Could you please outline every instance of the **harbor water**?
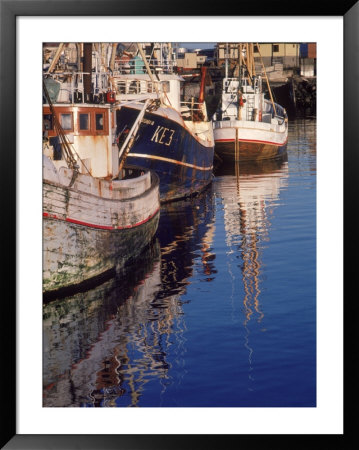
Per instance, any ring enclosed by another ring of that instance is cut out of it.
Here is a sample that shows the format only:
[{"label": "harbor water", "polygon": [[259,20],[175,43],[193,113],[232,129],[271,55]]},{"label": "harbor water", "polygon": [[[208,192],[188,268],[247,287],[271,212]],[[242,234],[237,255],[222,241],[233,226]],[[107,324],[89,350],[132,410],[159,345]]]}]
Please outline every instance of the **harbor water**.
[{"label": "harbor water", "polygon": [[216,165],[213,183],[197,197],[162,205],[158,230],[153,243],[121,272],[84,291],[46,302],[43,308],[43,406],[92,407],[316,407],[316,121],[312,118],[301,118],[289,122],[287,157],[280,161],[269,161],[254,165]]}]

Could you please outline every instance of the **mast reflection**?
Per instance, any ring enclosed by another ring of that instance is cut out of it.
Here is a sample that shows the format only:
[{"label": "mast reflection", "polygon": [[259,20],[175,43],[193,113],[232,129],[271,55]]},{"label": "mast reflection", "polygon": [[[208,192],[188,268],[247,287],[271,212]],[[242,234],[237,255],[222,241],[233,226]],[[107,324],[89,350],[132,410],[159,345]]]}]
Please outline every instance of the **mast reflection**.
[{"label": "mast reflection", "polygon": [[[279,160],[270,160],[247,164],[220,165],[216,169],[216,176],[215,189],[216,197],[221,199],[223,207],[226,238],[228,270],[232,280],[232,320],[236,322],[240,316],[236,309],[236,297],[239,289],[242,307],[244,333],[244,345],[248,351],[249,371],[249,379],[251,379],[253,349],[250,345],[250,333],[249,322],[255,320],[259,325],[264,317],[264,311],[260,301],[261,287],[262,255],[269,237],[270,221],[275,206],[279,205],[280,191],[287,186],[288,172],[287,156]],[[237,267],[240,267],[241,283],[237,284]],[[240,257],[241,262],[237,264]]]}]

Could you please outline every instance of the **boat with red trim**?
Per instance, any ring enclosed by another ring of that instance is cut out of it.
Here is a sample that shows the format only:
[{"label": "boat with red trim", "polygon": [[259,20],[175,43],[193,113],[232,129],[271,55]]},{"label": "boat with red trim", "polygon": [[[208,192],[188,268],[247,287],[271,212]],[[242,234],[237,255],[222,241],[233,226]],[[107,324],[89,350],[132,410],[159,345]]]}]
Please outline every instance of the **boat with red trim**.
[{"label": "boat with red trim", "polygon": [[[234,77],[228,77],[228,58],[226,58],[225,75],[223,82],[222,95],[220,108],[214,116],[213,121],[215,145],[215,154],[220,160],[229,161],[252,161],[282,157],[286,150],[288,135],[288,123],[287,114],[284,108],[274,102],[268,79],[265,75],[268,85],[268,91],[270,95],[270,100],[266,99],[262,87],[263,77],[256,75],[253,54],[253,44],[238,44],[237,52],[239,56],[236,68],[238,76]],[[263,64],[264,75],[265,69]]]},{"label": "boat with red trim", "polygon": [[43,160],[43,291],[48,292],[79,284],[104,274],[110,270],[122,268],[129,259],[138,256],[144,248],[152,239],[157,229],[159,218],[159,180],[155,173],[136,168],[125,167],[122,179],[108,179],[78,172],[62,165],[57,170],[53,160],[44,155]]},{"label": "boat with red trim", "polygon": [[[102,103],[96,103],[93,91],[94,79],[100,74],[86,70],[82,73],[76,72],[63,74],[47,72],[44,77],[43,134],[43,291],[47,293],[85,283],[112,270],[121,269],[129,259],[134,258],[148,245],[154,236],[158,226],[160,206],[159,195],[159,180],[157,174],[145,168],[127,165],[120,168],[118,147],[115,142],[116,119],[111,98],[104,95]],[[86,72],[90,78],[89,91],[83,82]],[[75,103],[76,92],[81,100]],[[104,89],[101,93],[107,93],[107,85]]]},{"label": "boat with red trim", "polygon": [[[138,165],[156,171],[160,178],[160,196],[161,202],[166,202],[200,193],[212,180],[212,175],[214,151],[214,143],[212,123],[208,118],[204,98],[205,66],[203,71],[199,98],[193,98],[188,102],[181,101],[181,85],[184,79],[173,72],[171,64],[167,66],[167,72],[163,70],[153,75],[140,43],[137,50],[142,57],[143,65],[147,72],[127,74],[123,73],[113,76],[112,81],[117,90],[116,99],[120,102],[116,108],[117,140],[120,150],[120,158],[124,157],[128,163]],[[132,131],[137,132],[132,139]],[[142,103],[145,98],[148,104]],[[139,119],[142,110],[144,115]],[[158,67],[157,63],[151,66]]]}]

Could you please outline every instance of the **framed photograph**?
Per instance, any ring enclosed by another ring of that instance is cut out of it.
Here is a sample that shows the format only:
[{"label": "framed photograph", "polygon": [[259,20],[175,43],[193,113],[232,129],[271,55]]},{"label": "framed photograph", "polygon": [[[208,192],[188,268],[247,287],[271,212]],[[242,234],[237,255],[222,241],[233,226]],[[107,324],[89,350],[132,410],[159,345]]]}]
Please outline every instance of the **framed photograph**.
[{"label": "framed photograph", "polygon": [[[3,346],[4,414],[1,448],[108,448],[149,449],[215,447],[270,440],[277,446],[293,439],[307,440],[321,438],[345,448],[344,436],[352,433],[353,420],[343,414],[352,401],[347,389],[344,399],[344,356],[351,354],[353,305],[347,303],[344,316],[344,249],[348,257],[353,244],[343,247],[343,213],[347,203],[347,232],[355,236],[351,191],[358,158],[354,150],[358,136],[358,5],[354,0],[331,6],[286,3],[237,5],[230,13],[217,5],[174,5],[164,1],[97,1],[77,2],[1,0],[1,161],[4,210],[2,252],[6,257],[2,273],[4,305]],[[345,358],[346,373],[354,372],[352,356]],[[348,338],[344,352],[344,317]]]}]

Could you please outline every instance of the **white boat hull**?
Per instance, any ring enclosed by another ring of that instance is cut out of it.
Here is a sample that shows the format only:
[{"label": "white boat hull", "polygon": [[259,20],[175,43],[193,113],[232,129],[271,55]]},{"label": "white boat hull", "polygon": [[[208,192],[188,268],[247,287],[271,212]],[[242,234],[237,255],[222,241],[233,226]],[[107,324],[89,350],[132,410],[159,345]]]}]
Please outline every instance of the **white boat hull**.
[{"label": "white boat hull", "polygon": [[150,241],[156,232],[159,218],[159,184],[157,176],[149,172],[142,176],[126,180],[118,180],[110,181],[94,178],[89,175],[79,174],[73,181],[73,170],[63,167],[58,171],[50,165],[49,159],[44,167],[43,194],[43,291],[48,292],[80,284],[111,269],[123,267],[127,260],[138,255]]},{"label": "white boat hull", "polygon": [[262,122],[254,121],[230,120],[232,121],[216,121],[214,127],[215,153],[220,159],[225,160],[251,161],[256,160],[280,157],[286,150],[288,135],[287,123],[279,124],[271,124]]}]

